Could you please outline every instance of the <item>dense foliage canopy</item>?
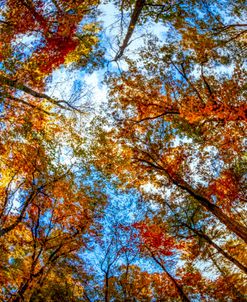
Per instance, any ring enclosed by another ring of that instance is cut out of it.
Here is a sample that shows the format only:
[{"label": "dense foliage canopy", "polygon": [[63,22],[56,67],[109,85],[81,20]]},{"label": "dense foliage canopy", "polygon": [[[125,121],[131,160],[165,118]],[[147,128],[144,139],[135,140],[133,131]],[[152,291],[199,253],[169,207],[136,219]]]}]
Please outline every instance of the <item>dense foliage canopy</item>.
[{"label": "dense foliage canopy", "polygon": [[[0,250],[0,300],[12,302],[65,301],[144,301],[237,301],[247,301],[247,273],[246,168],[247,164],[246,141],[247,126],[246,83],[246,61],[247,39],[246,6],[243,0],[222,0],[215,2],[208,0],[104,0],[0,0]],[[87,86],[87,79],[103,79],[97,87]],[[106,101],[103,95],[103,89],[107,90]],[[63,83],[64,76],[70,79]]]}]

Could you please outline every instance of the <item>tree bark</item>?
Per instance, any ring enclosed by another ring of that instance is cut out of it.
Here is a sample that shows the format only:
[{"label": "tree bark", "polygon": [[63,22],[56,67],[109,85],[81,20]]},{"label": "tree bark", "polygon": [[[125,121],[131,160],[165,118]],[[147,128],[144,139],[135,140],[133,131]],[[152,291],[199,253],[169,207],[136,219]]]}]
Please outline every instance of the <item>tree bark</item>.
[{"label": "tree bark", "polygon": [[105,302],[109,302],[109,271],[108,268],[105,276]]},{"label": "tree bark", "polygon": [[230,218],[217,206],[212,203],[206,198],[202,196],[196,192],[187,184],[184,181],[180,183],[176,180],[175,179],[170,177],[170,178],[175,185],[184,191],[185,191],[194,198],[203,206],[210,212],[219,219],[221,223],[222,223],[231,231],[244,240],[245,243],[247,243],[247,228],[235,221]]},{"label": "tree bark", "polygon": [[135,27],[140,15],[143,8],[145,4],[145,0],[137,0],[135,4],[134,10],[132,15],[131,16],[130,22],[128,28],[128,29],[122,44],[119,49],[119,50],[114,59],[116,61],[121,58],[126,48],[129,44],[129,41],[134,31]]},{"label": "tree bark", "polygon": [[172,282],[176,288],[178,293],[181,298],[182,301],[185,302],[190,302],[190,301],[184,292],[182,288],[173,277],[166,269],[165,267],[157,258],[152,252],[151,254],[153,259],[164,271]]},{"label": "tree bark", "polygon": [[170,181],[179,188],[183,191],[187,193],[191,196],[196,200],[211,213],[216,217],[218,218],[221,223],[225,225],[228,229],[234,233],[239,237],[246,243],[247,243],[247,228],[235,221],[228,217],[218,206],[213,204],[209,199],[203,196],[202,196],[197,192],[187,183],[183,180],[178,180],[176,176],[171,175],[171,173],[161,165],[157,163],[156,162],[152,156],[146,152],[143,153],[148,156],[152,161],[151,163],[149,160],[137,158],[139,159],[137,160],[145,163],[158,170],[159,170],[163,171]]},{"label": "tree bark", "polygon": [[235,265],[241,270],[245,273],[247,274],[247,267],[246,267],[242,264],[236,259],[230,255],[226,252],[211,239],[210,237],[203,233],[193,228],[192,228],[186,224],[183,224],[199,237],[203,239],[210,245],[213,247],[223,256]]}]

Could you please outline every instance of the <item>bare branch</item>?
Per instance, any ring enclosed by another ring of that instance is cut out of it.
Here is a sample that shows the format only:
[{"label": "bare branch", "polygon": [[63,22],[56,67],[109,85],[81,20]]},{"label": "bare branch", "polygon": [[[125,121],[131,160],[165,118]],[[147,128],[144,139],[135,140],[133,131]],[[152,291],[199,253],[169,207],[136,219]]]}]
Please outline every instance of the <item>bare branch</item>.
[{"label": "bare branch", "polygon": [[38,92],[21,83],[16,81],[16,80],[9,79],[9,78],[3,75],[0,75],[0,83],[24,92],[37,98],[44,99],[45,99],[51,103],[62,109],[72,111],[76,111],[80,113],[84,113],[83,111],[68,102],[64,100],[58,100],[49,96],[46,94]]}]

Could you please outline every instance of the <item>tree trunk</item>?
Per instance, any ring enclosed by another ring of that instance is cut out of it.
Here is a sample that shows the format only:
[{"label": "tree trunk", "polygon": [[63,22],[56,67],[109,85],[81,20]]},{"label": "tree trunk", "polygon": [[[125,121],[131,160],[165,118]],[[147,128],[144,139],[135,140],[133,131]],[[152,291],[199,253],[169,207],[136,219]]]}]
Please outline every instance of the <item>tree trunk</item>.
[{"label": "tree trunk", "polygon": [[205,234],[193,228],[192,228],[186,224],[184,225],[187,227],[199,237],[204,239],[207,243],[213,247],[223,256],[238,267],[241,270],[245,273],[247,274],[247,267],[246,267],[242,264],[236,259],[223,250],[223,249],[214,242],[213,242],[211,238]]},{"label": "tree trunk", "polygon": [[175,286],[180,297],[183,302],[190,302],[190,301],[184,292],[182,288],[173,277],[166,269],[165,267],[157,258],[153,253],[151,253],[153,260],[162,268],[174,285]]},{"label": "tree trunk", "polygon": [[[232,301],[242,302],[246,302],[247,300],[244,295],[240,292],[239,292],[238,288],[236,288],[235,284],[233,282],[229,281],[229,288],[230,286],[233,294],[236,295],[237,300],[235,299]],[[220,273],[224,278],[230,274],[225,270],[227,269],[222,270],[214,258],[213,254],[210,254],[210,258]]]},{"label": "tree trunk", "polygon": [[210,245],[216,249],[221,255],[234,264],[242,271],[246,274],[247,274],[247,268],[236,259],[230,255],[226,252],[219,246],[207,235],[191,227],[187,224],[185,223],[181,223],[199,237],[203,239]]},{"label": "tree trunk", "polygon": [[196,192],[194,189],[183,180],[178,180],[166,169],[161,165],[155,161],[155,160],[149,153],[145,152],[142,152],[149,157],[152,161],[147,160],[138,158],[139,161],[144,162],[154,168],[163,171],[170,181],[179,188],[187,193],[191,196],[196,200],[211,213],[216,217],[218,218],[220,222],[226,226],[227,228],[238,236],[246,243],[247,243],[247,228],[235,221],[230,218],[217,206],[213,204],[210,200]]},{"label": "tree trunk", "polygon": [[173,178],[169,177],[176,186],[177,186],[188,193],[193,197],[203,206],[210,212],[219,219],[221,223],[222,223],[231,231],[244,240],[245,243],[247,243],[247,228],[235,221],[230,218],[217,206],[213,204],[206,198],[202,196],[197,193],[189,186],[183,181],[183,183],[180,183]]},{"label": "tree trunk", "polygon": [[105,277],[105,300],[103,301],[108,302],[109,302],[109,271],[107,270]]},{"label": "tree trunk", "polygon": [[120,58],[121,58],[126,48],[129,44],[129,41],[133,33],[137,22],[143,8],[145,4],[145,0],[137,0],[135,4],[134,10],[131,16],[131,19],[129,24],[128,29],[123,42],[119,49],[119,50],[114,59],[116,61]]},{"label": "tree trunk", "polygon": [[23,296],[25,292],[28,288],[29,285],[32,280],[33,279],[29,279],[21,286],[22,287],[18,290],[17,295],[12,302],[17,302],[24,301],[24,297]]}]

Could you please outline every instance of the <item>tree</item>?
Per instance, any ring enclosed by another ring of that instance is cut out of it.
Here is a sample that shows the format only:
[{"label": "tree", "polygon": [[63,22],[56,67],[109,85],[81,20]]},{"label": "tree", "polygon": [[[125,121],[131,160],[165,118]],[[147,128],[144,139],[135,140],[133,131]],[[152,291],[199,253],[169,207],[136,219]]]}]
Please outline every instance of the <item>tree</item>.
[{"label": "tree", "polygon": [[[48,298],[55,299],[55,293],[63,293],[72,299],[77,299],[82,294],[83,286],[79,281],[83,274],[78,269],[82,267],[78,253],[86,249],[86,234],[92,236],[97,227],[96,222],[105,203],[105,197],[96,187],[93,191],[86,179],[93,173],[85,163],[90,154],[85,151],[85,137],[78,132],[78,126],[75,113],[82,114],[81,105],[77,107],[73,103],[53,98],[46,94],[45,82],[53,70],[63,64],[74,63],[88,65],[90,55],[98,41],[97,36],[98,27],[93,21],[82,26],[80,24],[83,17],[88,16],[96,9],[97,3],[93,1],[82,4],[78,1],[56,1],[46,2],[21,0],[19,1],[5,1],[1,18],[1,36],[0,40],[1,56],[0,81],[2,85],[0,95],[1,112],[0,139],[1,158],[0,165],[1,184],[0,213],[0,228],[1,246],[7,256],[1,258],[1,299],[12,301],[36,301]],[[55,289],[52,284],[52,278],[61,279],[63,275],[67,278],[60,285],[60,289]]]},{"label": "tree", "polygon": [[[244,46],[241,40],[246,32],[246,25],[244,22],[244,8],[241,1],[227,1],[227,5],[220,1],[214,4],[208,1],[187,1],[187,0],[168,2],[144,0],[130,1],[121,0],[116,3],[118,9],[121,13],[120,24],[120,32],[122,37],[123,33],[124,24],[128,23],[127,30],[116,54],[114,60],[116,61],[120,59],[132,41],[132,37],[137,25],[142,25],[145,30],[145,25],[151,22],[162,24],[168,29],[173,32],[173,40],[176,40],[181,33],[184,38],[183,43],[194,47],[194,49],[200,56],[205,58],[205,49],[210,46],[210,51],[214,48],[220,47],[237,40],[242,51]],[[236,23],[230,24],[226,24],[225,20],[225,16],[221,14],[221,11],[227,11],[227,14],[237,19]],[[129,15],[129,21],[125,21],[125,14]],[[203,44],[197,41],[199,36]],[[174,33],[176,31],[177,37]],[[213,35],[213,44],[212,42]]]},{"label": "tree", "polygon": [[159,225],[157,221],[155,223],[147,221],[143,221],[145,222],[138,223],[134,225],[140,232],[140,250],[145,253],[147,252],[152,259],[160,266],[175,288],[182,301],[190,301],[182,287],[167,269],[165,264],[166,260],[162,257],[166,256],[170,256],[174,255],[174,251],[178,248],[174,239],[167,234],[163,225]]},{"label": "tree", "polygon": [[[234,175],[233,171],[234,167],[230,167],[226,170],[222,171],[221,182],[224,187],[228,186],[228,182],[238,182],[238,189],[235,184],[234,191],[225,188],[226,195],[219,196],[216,190],[211,190],[216,183],[212,176],[206,171],[201,174],[203,178],[208,177],[204,180],[211,184],[207,189],[200,186],[194,181],[195,185],[190,185],[192,180],[190,175],[191,171],[188,160],[192,161],[193,155],[193,147],[186,149],[186,145],[179,150],[177,147],[167,147],[167,142],[163,143],[163,139],[169,138],[169,145],[173,143],[175,137],[172,133],[174,127],[170,125],[170,116],[175,117],[175,124],[177,120],[177,112],[174,108],[166,110],[161,113],[162,107],[160,108],[158,101],[163,101],[161,96],[154,104],[150,103],[146,104],[150,109],[143,111],[141,102],[139,110],[148,114],[148,110],[153,110],[157,108],[158,112],[153,116],[145,118],[145,117],[134,119],[128,115],[124,123],[119,124],[124,129],[116,133],[116,138],[123,142],[123,148],[130,151],[123,151],[123,157],[132,156],[132,162],[130,158],[126,159],[132,166],[131,171],[135,165],[142,171],[140,174],[149,173],[149,167],[156,171],[157,175],[162,175],[167,177],[168,181],[179,188],[183,194],[187,194],[195,199],[204,207],[221,221],[230,230],[246,241],[246,227],[233,220],[221,209],[223,203],[227,207],[227,202],[232,203],[233,201],[242,203],[243,197],[242,176]],[[124,86],[121,84],[116,87],[114,96],[118,96],[119,91],[124,94],[122,99],[120,95],[120,102],[131,101],[129,104],[134,104],[135,110],[138,105],[138,99],[142,102],[146,99],[149,103],[151,101],[150,94],[136,90],[132,90],[138,97],[132,99],[126,98],[126,91],[129,87],[124,90]],[[203,151],[208,147],[212,147],[210,140],[207,145],[203,144],[201,147],[201,161],[207,152]],[[211,198],[216,194],[217,204],[215,205]],[[167,134],[165,138],[161,133],[162,127]],[[127,111],[131,107],[128,107],[124,104],[122,109]],[[164,116],[168,116],[168,121],[164,120]],[[177,172],[178,165],[181,171]],[[229,180],[223,175],[228,175]],[[157,119],[157,124],[153,121]],[[123,138],[127,138],[125,142]]]},{"label": "tree", "polygon": [[[49,1],[45,3],[37,1],[22,0],[14,1],[8,0],[5,4],[5,9],[2,15],[1,28],[1,48],[3,67],[2,69],[11,75],[12,80],[21,81],[35,87],[43,87],[43,82],[45,77],[62,64],[80,60],[83,57],[88,57],[94,46],[98,41],[96,36],[98,29],[96,23],[90,23],[80,26],[79,24],[83,18],[95,11],[98,1],[88,1],[83,4],[79,1]],[[26,44],[22,45],[17,39],[27,40]]]},{"label": "tree", "polygon": [[[1,164],[2,190],[1,211],[1,236],[9,232],[21,222],[25,216],[28,208],[35,198],[42,193],[43,189],[52,185],[65,176],[69,168],[60,163],[59,156],[55,155],[66,141],[68,149],[75,154],[75,149],[79,152],[82,141],[76,130],[76,124],[72,118],[68,118],[63,115],[64,110],[76,113],[84,113],[81,108],[65,100],[58,100],[47,95],[44,90],[45,78],[56,68],[65,62],[71,56],[70,61],[90,53],[97,42],[97,25],[93,23],[87,24],[82,28],[79,23],[84,16],[93,13],[98,3],[92,1],[82,5],[79,0],[74,2],[54,1],[43,3],[35,1],[18,0],[20,1],[6,1],[2,12],[1,27],[1,45],[2,49],[0,79],[2,86],[0,94],[2,123],[1,128],[1,151],[2,159]],[[22,52],[21,42],[17,39],[27,41]],[[84,42],[83,34],[89,38]],[[54,133],[58,139],[53,140]],[[92,36],[88,33],[92,30]],[[31,51],[27,50],[30,45]],[[33,37],[36,42],[32,42]],[[40,35],[43,37],[39,40]]]},{"label": "tree", "polygon": [[[93,235],[97,228],[96,224],[99,208],[104,206],[103,195],[100,206],[96,206],[99,199],[99,193],[94,191],[95,196],[81,183],[75,177],[73,173],[68,172],[65,177],[58,180],[43,188],[39,195],[36,196],[29,205],[26,211],[25,218],[21,223],[15,226],[7,237],[2,238],[2,244],[7,252],[8,257],[10,264],[5,268],[6,276],[3,285],[5,289],[11,288],[10,293],[3,293],[3,300],[11,294],[11,301],[21,301],[22,299],[29,301],[29,297],[35,296],[43,293],[46,289],[47,283],[58,270],[62,274],[66,274],[67,269],[72,269],[72,263],[76,266],[80,263],[80,259],[77,253],[87,248],[87,240],[84,236],[87,234]],[[70,286],[72,286],[74,276],[72,271],[67,277]],[[77,286],[83,289],[82,283]]]},{"label": "tree", "polygon": [[[114,137],[125,146],[123,148],[132,150],[127,154],[133,153],[134,166],[138,161],[143,171],[148,165],[158,173],[163,175],[183,192],[191,196],[216,217],[230,230],[246,242],[247,235],[245,226],[232,219],[232,203],[243,204],[243,174],[236,173],[236,162],[241,161],[244,153],[243,136],[246,127],[245,118],[245,106],[242,90],[243,71],[237,67],[242,65],[242,57],[238,58],[232,63],[235,68],[230,78],[220,74],[209,74],[210,65],[216,64],[221,57],[220,53],[209,53],[207,61],[202,62],[193,45],[183,47],[183,43],[189,40],[187,36],[184,40],[176,42],[171,46],[165,44],[161,47],[151,42],[147,49],[142,52],[144,67],[143,71],[138,70],[135,63],[130,63],[130,70],[110,80],[112,87],[111,95],[113,104],[116,108],[115,116],[120,129]],[[195,155],[203,162],[210,148],[218,151],[219,161],[223,161],[225,165],[221,170],[219,180],[213,175],[214,171],[200,171],[200,177],[207,183],[208,187],[197,184],[191,176],[191,170],[190,163]],[[183,145],[180,151],[171,146],[179,136],[193,140],[193,144],[198,144],[198,148],[193,150],[192,144]],[[197,36],[198,43],[207,43],[203,47],[208,50],[213,46],[209,43],[215,43],[214,37],[205,41],[205,37]],[[192,74],[198,66],[201,72],[196,77]],[[222,51],[229,51],[223,43]],[[237,158],[233,164],[232,159],[237,154]],[[212,198],[216,198],[217,202],[215,205]],[[160,76],[154,77],[155,72]],[[233,41],[236,45],[239,41]],[[178,50],[181,45],[182,51]]]},{"label": "tree", "polygon": [[115,293],[113,298],[117,301],[151,301],[152,295],[152,280],[151,275],[144,271],[141,271],[140,267],[132,264],[133,265],[124,265],[118,268],[119,270],[119,275],[115,274],[117,275],[113,278]]}]

